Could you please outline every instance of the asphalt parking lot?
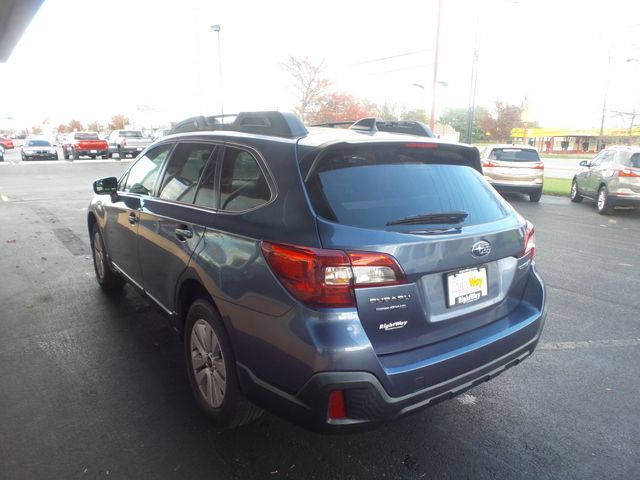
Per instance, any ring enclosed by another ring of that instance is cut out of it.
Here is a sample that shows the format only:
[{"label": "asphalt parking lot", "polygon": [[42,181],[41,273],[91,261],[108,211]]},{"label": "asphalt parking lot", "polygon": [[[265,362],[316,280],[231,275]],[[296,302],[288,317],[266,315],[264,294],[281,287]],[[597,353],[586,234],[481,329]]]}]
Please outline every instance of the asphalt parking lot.
[{"label": "asphalt parking lot", "polygon": [[262,478],[339,479],[534,478],[640,479],[640,306],[640,211],[619,211],[611,218],[597,215],[593,203],[571,204],[567,198],[544,196],[538,205],[516,195],[507,199],[536,226],[536,259],[548,289],[550,312],[538,351],[519,366],[451,401],[445,402],[372,432],[342,436],[326,436],[310,433],[268,414],[259,421],[234,431],[216,432],[198,411],[185,376],[181,342],[160,316],[127,286],[121,294],[105,295],[95,282],[84,218],[94,178],[122,173],[127,162],[90,160],[79,162],[0,163],[0,466],[1,479],[46,478]]}]

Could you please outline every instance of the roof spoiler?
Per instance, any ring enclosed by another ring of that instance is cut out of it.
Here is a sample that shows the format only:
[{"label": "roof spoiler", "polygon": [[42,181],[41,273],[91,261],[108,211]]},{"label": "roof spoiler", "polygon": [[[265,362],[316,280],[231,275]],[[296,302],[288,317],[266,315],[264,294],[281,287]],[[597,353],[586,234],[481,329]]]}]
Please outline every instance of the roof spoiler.
[{"label": "roof spoiler", "polygon": [[[297,138],[307,135],[308,131],[300,119],[291,113],[272,111],[263,111],[259,112],[242,112],[235,114],[190,117],[176,124],[170,133],[177,133],[224,130],[273,136],[287,138]],[[224,123],[224,118],[235,117],[234,122]]]},{"label": "roof spoiler", "polygon": [[399,133],[432,138],[437,136],[432,132],[428,126],[421,122],[404,120],[396,121],[397,120],[385,121],[377,120],[374,118],[365,118],[357,121],[346,121],[330,122],[312,125],[315,127],[325,127],[334,128],[348,125],[350,129],[365,133],[374,134],[379,131],[382,132]]}]

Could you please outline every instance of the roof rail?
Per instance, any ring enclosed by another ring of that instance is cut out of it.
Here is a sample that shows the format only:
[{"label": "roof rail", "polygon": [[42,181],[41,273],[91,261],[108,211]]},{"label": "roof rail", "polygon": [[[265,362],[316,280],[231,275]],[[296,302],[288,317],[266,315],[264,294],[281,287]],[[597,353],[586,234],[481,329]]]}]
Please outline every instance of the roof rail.
[{"label": "roof rail", "polygon": [[[176,133],[223,130],[266,135],[288,138],[296,138],[307,135],[308,131],[302,122],[294,115],[288,112],[266,111],[259,112],[242,112],[235,114],[191,117],[180,122],[171,130],[171,134]],[[224,118],[235,117],[234,121],[230,123],[223,123]]]},{"label": "roof rail", "polygon": [[349,125],[349,128],[358,131],[365,133],[385,132],[406,134],[434,138],[437,136],[424,123],[416,121],[401,120],[381,121],[374,118],[365,118],[357,121],[346,121],[330,122],[311,125],[314,127],[328,127],[332,128]]}]

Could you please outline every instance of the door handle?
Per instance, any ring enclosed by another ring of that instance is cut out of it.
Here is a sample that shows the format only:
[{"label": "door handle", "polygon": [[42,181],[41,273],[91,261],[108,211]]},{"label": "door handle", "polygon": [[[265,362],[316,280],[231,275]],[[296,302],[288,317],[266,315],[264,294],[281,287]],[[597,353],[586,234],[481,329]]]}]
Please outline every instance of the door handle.
[{"label": "door handle", "polygon": [[183,241],[187,239],[191,239],[193,236],[193,232],[185,226],[181,226],[183,227],[176,228],[174,231],[176,236],[179,240]]},{"label": "door handle", "polygon": [[138,219],[137,215],[133,212],[131,212],[128,217],[128,220],[131,225],[134,225],[138,223]]}]

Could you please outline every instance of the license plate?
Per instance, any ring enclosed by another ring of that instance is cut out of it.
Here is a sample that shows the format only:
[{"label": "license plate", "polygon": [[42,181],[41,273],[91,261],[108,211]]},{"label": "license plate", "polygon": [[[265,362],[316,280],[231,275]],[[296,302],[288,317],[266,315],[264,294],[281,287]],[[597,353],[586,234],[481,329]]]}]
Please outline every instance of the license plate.
[{"label": "license plate", "polygon": [[93,153],[97,153],[97,150],[92,150],[89,152]]},{"label": "license plate", "polygon": [[486,266],[481,266],[450,273],[446,275],[448,300],[448,307],[467,304],[477,301],[484,297],[488,294],[487,271]]}]

